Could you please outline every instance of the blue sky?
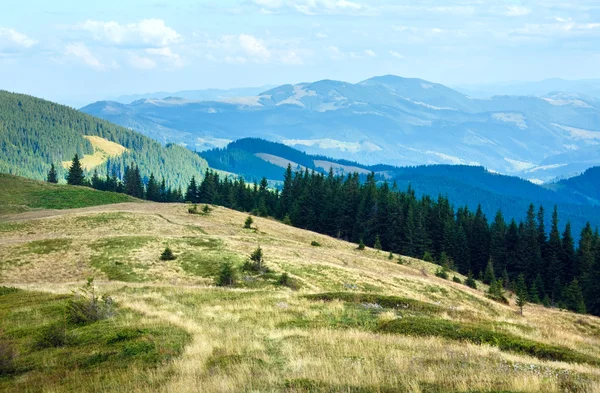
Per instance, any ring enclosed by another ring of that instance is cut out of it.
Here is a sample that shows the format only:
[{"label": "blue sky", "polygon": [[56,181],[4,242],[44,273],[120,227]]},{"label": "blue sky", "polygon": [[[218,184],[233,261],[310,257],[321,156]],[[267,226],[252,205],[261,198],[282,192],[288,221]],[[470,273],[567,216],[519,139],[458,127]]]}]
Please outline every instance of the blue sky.
[{"label": "blue sky", "polygon": [[537,80],[553,77],[579,79],[600,77],[600,2],[596,0],[487,1],[483,0],[413,1],[393,0],[228,0],[214,1],[182,0],[105,0],[98,2],[55,0],[24,0],[3,3],[0,15],[0,89],[22,92],[76,105],[111,96],[152,91],[273,85],[330,78],[355,82],[377,75],[390,74],[421,78],[450,85],[485,83],[514,80]]}]

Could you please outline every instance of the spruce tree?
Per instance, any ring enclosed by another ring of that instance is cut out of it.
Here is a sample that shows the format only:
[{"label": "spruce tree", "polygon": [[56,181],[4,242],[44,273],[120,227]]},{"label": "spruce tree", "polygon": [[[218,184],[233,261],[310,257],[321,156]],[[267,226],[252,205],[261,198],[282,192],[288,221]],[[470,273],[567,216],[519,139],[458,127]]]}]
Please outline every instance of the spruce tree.
[{"label": "spruce tree", "polygon": [[486,284],[490,285],[496,281],[496,276],[494,271],[494,267],[491,257],[488,261],[484,274],[483,281]]},{"label": "spruce tree", "polygon": [[155,175],[151,173],[150,178],[149,178],[146,190],[146,199],[152,201],[159,202],[161,198],[160,188],[154,176]]},{"label": "spruce tree", "polygon": [[382,248],[382,247],[379,235],[377,235],[375,240],[374,247],[377,250],[381,250]]},{"label": "spruce tree", "polygon": [[527,303],[528,293],[524,274],[520,274],[517,279],[515,288],[516,300],[516,305],[519,307],[521,316],[523,316],[523,308]]},{"label": "spruce tree", "polygon": [[359,242],[359,244],[357,248],[357,249],[362,251],[363,250],[364,250],[366,246],[365,245],[362,238],[361,238]]},{"label": "spruce tree", "polygon": [[245,229],[252,229],[252,225],[254,222],[253,217],[249,215],[245,221],[244,226]]},{"label": "spruce tree", "polygon": [[77,152],[74,157],[66,178],[68,184],[71,185],[81,186],[85,184],[85,178],[83,173],[83,169]]},{"label": "spruce tree", "polygon": [[54,164],[51,164],[51,167],[47,175],[47,182],[52,183],[58,183],[58,178],[56,170]]},{"label": "spruce tree", "polygon": [[471,288],[476,289],[477,289],[477,284],[475,280],[471,271],[469,271],[467,277],[467,278],[465,281],[465,285],[466,285]]},{"label": "spruce tree", "polygon": [[225,261],[221,266],[218,276],[216,280],[216,285],[223,287],[230,287],[235,285],[236,279],[235,273],[231,264]]},{"label": "spruce tree", "polygon": [[562,302],[565,307],[569,310],[574,312],[583,314],[586,313],[585,300],[583,296],[581,288],[577,279],[574,279],[565,289],[563,295]]},{"label": "spruce tree", "polygon": [[264,267],[264,258],[262,249],[259,245],[251,254],[250,257],[250,261],[252,262],[254,270],[259,271],[263,271]]}]

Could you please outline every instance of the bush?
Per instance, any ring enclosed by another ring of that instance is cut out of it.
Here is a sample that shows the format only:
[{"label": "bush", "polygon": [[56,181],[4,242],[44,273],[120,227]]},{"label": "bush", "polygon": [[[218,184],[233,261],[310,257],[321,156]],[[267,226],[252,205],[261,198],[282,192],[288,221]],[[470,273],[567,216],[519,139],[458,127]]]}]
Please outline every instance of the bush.
[{"label": "bush", "polygon": [[66,326],[62,323],[55,323],[48,325],[44,326],[39,332],[35,342],[35,347],[39,349],[51,348],[55,348],[62,347],[67,345],[67,335]]},{"label": "bush", "polygon": [[222,264],[219,274],[216,280],[216,285],[223,287],[230,287],[235,285],[236,280],[235,273],[231,264],[226,262]]},{"label": "bush", "polygon": [[438,268],[435,274],[438,277],[446,280],[449,278],[448,271],[446,267],[442,267]]},{"label": "bush", "polygon": [[13,345],[8,341],[0,338],[0,377],[11,374],[15,372],[15,367],[14,363],[16,355]]},{"label": "bush", "polygon": [[392,252],[390,252],[388,256],[388,260],[393,260],[394,258],[394,256]]},{"label": "bush", "polygon": [[360,238],[359,246],[358,244],[357,250],[361,250],[361,251],[365,249],[365,245],[362,238],[361,240]]},{"label": "bush", "polygon": [[316,241],[312,241],[311,244],[311,246],[317,247],[321,247],[321,244],[320,243]]},{"label": "bush", "polygon": [[247,229],[252,229],[252,225],[254,222],[252,216],[248,216],[246,220],[245,219],[244,228]]},{"label": "bush", "polygon": [[208,204],[205,204],[202,210],[204,214],[209,214],[212,210],[209,206]]},{"label": "bush", "polygon": [[164,261],[168,261],[175,260],[176,258],[172,251],[169,247],[166,247],[164,251],[162,253],[160,257],[160,260]]},{"label": "bush", "polygon": [[469,271],[467,278],[465,281],[465,285],[466,285],[471,288],[476,289],[477,289],[477,284],[473,277],[472,273]]},{"label": "bush", "polygon": [[423,256],[423,261],[432,263],[433,262],[434,262],[433,258],[430,252],[428,251],[426,251]]},{"label": "bush", "polygon": [[509,304],[508,300],[504,295],[502,283],[502,279],[497,279],[499,280],[494,280],[491,283],[490,288],[489,286],[487,297],[491,299],[505,304]]},{"label": "bush", "polygon": [[290,216],[287,214],[286,214],[283,219],[283,224],[290,225],[291,227],[292,223]]},{"label": "bush", "polygon": [[453,282],[457,283],[462,284],[462,280],[459,278],[460,277],[454,276],[452,280]]},{"label": "bush", "polygon": [[66,311],[68,322],[78,325],[95,322],[99,320],[110,318],[114,315],[114,302],[110,296],[101,297],[97,296],[93,282],[93,278],[89,278],[85,286],[75,292],[72,299],[68,302]]},{"label": "bush", "polygon": [[188,208],[188,213],[193,214],[199,214],[198,208],[197,204],[193,204],[192,206]]}]

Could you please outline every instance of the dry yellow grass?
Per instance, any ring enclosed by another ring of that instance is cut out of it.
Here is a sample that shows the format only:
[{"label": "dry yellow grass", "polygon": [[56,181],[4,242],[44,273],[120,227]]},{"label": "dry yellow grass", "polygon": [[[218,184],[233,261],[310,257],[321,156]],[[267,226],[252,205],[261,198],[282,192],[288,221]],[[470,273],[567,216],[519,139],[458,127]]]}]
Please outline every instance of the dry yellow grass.
[{"label": "dry yellow grass", "polygon": [[[496,330],[549,345],[558,345],[600,359],[600,319],[536,306],[526,306],[524,318],[518,315],[515,305],[506,306],[487,299],[485,293],[433,276],[436,266],[411,258],[403,265],[387,260],[387,254],[370,249],[360,252],[352,244],[298,229],[267,219],[255,218],[256,231],[242,229],[246,214],[217,207],[207,216],[188,214],[186,205],[142,203],[113,205],[67,211],[41,211],[12,216],[10,223],[0,223],[0,284],[66,294],[91,274],[95,274],[101,291],[112,294],[121,304],[147,316],[186,329],[193,337],[182,356],[158,370],[146,371],[148,380],[167,380],[159,386],[165,392],[219,392],[338,391],[463,392],[474,391],[549,392],[600,392],[600,367],[594,365],[547,361],[525,355],[500,351],[497,347],[456,342],[437,337],[412,337],[396,334],[380,334],[354,326],[344,329],[326,325],[304,326],[297,321],[330,321],[344,318],[349,309],[340,301],[326,303],[307,300],[304,294],[331,291],[355,291],[400,296],[438,305],[443,311],[438,318],[467,323],[493,324]],[[244,259],[258,244],[263,248],[268,266],[275,272],[286,272],[303,285],[299,291],[267,286],[242,289],[223,289],[214,287],[210,278],[199,276],[184,267],[185,256],[195,253],[201,256]],[[121,245],[119,239],[125,240],[126,245],[119,249],[128,256],[121,262],[132,268],[132,282],[107,281],[107,271],[98,268],[98,258],[120,258],[98,246],[98,241]],[[158,255],[169,244],[179,259],[160,263]],[[388,321],[403,317],[389,310],[378,315],[378,319]],[[124,389],[141,392],[156,389],[156,384],[146,385]],[[311,247],[312,240],[318,241],[322,247]]]},{"label": "dry yellow grass", "polygon": [[[85,155],[81,160],[82,167],[88,171],[104,163],[110,157],[119,156],[128,150],[123,146],[117,143],[105,139],[98,136],[82,136],[86,139],[90,141],[94,149],[94,153],[91,155]],[[72,161],[63,161],[62,163],[63,167],[67,169],[71,167]]]}]

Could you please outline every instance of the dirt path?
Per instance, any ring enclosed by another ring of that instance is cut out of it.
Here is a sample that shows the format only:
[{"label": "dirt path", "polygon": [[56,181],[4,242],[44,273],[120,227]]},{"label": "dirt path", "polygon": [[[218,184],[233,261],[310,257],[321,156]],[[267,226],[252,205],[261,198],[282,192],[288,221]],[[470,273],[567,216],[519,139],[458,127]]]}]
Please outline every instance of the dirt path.
[{"label": "dirt path", "polygon": [[140,212],[151,212],[158,209],[152,207],[156,205],[160,206],[160,204],[148,202],[141,203],[133,202],[95,206],[82,208],[58,210],[56,209],[48,209],[38,210],[21,213],[0,216],[0,222],[14,222],[55,217],[73,214],[83,213],[124,212],[129,212],[133,213]]}]

